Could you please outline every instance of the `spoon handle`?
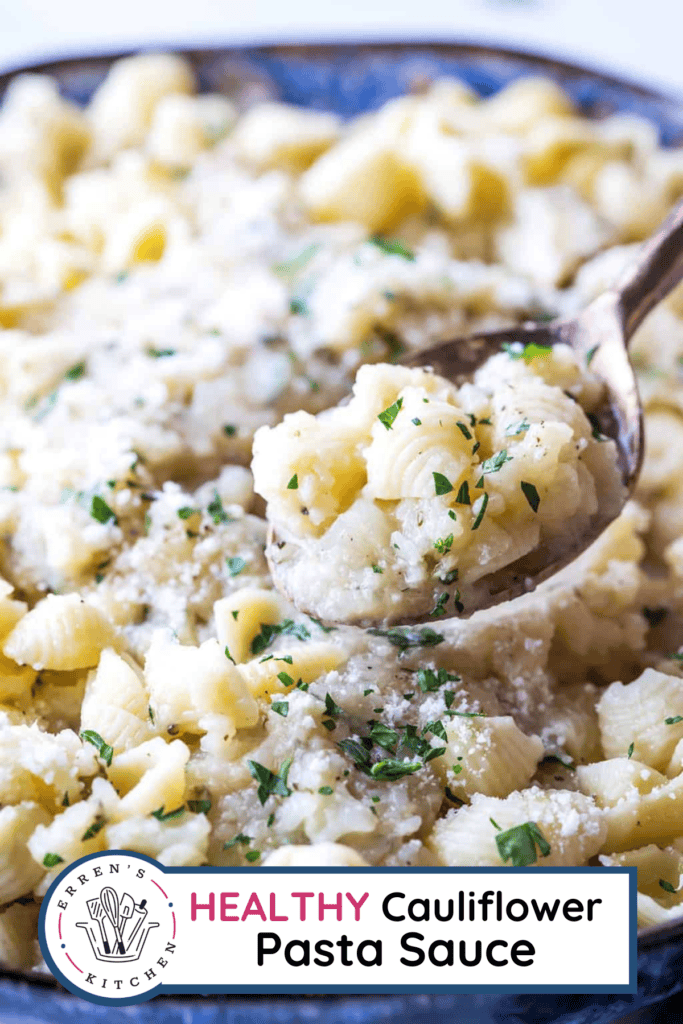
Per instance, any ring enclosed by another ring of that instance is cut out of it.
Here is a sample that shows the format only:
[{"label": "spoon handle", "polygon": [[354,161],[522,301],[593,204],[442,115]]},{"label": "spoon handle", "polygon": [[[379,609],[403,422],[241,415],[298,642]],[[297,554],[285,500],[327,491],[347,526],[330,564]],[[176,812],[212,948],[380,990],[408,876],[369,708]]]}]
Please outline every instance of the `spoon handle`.
[{"label": "spoon handle", "polygon": [[625,339],[629,341],[641,323],[653,308],[669,294],[683,278],[683,203],[680,203],[672,212],[659,229],[644,245],[637,261],[626,273],[617,287]]}]

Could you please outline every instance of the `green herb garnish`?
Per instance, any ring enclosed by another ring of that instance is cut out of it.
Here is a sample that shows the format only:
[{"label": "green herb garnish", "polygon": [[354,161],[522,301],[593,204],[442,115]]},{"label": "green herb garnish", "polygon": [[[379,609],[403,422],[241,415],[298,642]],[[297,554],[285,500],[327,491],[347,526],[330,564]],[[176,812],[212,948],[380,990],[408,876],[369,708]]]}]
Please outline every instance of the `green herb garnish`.
[{"label": "green herb garnish", "polygon": [[115,525],[117,521],[116,515],[104,499],[97,495],[94,495],[91,502],[90,514],[95,520],[104,525],[112,519]]},{"label": "green herb garnish", "polygon": [[258,783],[257,795],[261,805],[265,804],[270,795],[276,795],[286,797],[292,792],[287,785],[287,778],[291,763],[291,759],[287,759],[276,774],[261,764],[251,760],[247,762],[251,775]]},{"label": "green herb garnish", "polygon": [[521,825],[512,827],[506,831],[500,831],[496,836],[496,843],[501,860],[505,863],[509,860],[513,867],[523,867],[536,863],[538,858],[537,847],[542,857],[547,857],[551,852],[550,846],[537,824],[533,822],[527,822]]},{"label": "green herb garnish", "polygon": [[398,398],[395,402],[382,412],[377,417],[387,430],[393,429],[393,424],[403,405],[403,398]]},{"label": "green herb garnish", "polygon": [[92,730],[85,730],[80,733],[80,737],[84,742],[88,742],[94,746],[97,750],[99,755],[108,767],[111,765],[114,751],[112,746],[106,743],[98,733]]},{"label": "green herb garnish", "polygon": [[240,574],[246,566],[246,561],[240,557],[233,557],[225,559],[231,577],[234,577]]},{"label": "green herb garnish", "polygon": [[524,481],[520,481],[520,487],[532,510],[537,513],[540,502],[540,498],[536,487],[531,483]]},{"label": "green herb garnish", "polygon": [[436,496],[443,495],[452,491],[453,490],[453,486],[443,474],[434,471],[433,476]]},{"label": "green herb garnish", "polygon": [[411,262],[415,261],[415,254],[409,249],[399,240],[385,238],[376,234],[369,237],[369,242],[374,245],[387,255],[392,255],[399,256]]}]

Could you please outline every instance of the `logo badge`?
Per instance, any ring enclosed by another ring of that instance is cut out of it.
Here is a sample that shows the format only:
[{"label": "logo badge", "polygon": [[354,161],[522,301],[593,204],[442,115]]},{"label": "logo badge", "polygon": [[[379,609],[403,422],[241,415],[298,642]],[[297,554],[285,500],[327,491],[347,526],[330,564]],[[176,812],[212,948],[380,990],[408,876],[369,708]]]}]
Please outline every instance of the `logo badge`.
[{"label": "logo badge", "polygon": [[84,858],[68,866],[54,881],[45,898],[41,909],[39,935],[42,952],[52,973],[72,992],[96,1003],[125,1005],[145,999],[166,980],[171,972],[176,948],[177,921],[168,879],[158,864],[146,857],[123,851],[109,851]]}]

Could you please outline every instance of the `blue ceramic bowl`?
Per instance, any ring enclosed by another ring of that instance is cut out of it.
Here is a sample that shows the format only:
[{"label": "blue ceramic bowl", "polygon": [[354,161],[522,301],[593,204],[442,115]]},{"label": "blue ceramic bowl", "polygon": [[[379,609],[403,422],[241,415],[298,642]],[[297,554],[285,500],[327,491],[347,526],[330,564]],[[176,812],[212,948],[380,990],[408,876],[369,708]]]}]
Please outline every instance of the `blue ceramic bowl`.
[{"label": "blue ceramic bowl", "polygon": [[[245,103],[261,98],[273,98],[350,117],[375,108],[399,94],[418,89],[441,74],[461,78],[484,97],[490,95],[515,78],[535,73],[555,78],[584,113],[597,118],[613,112],[639,113],[657,125],[664,145],[683,145],[683,104],[644,86],[591,69],[531,54],[475,44],[391,43],[240,47],[219,47],[183,52],[195,69],[202,91],[221,91]],[[683,919],[679,924],[645,930],[639,937],[639,991],[637,996],[574,995],[446,995],[245,997],[215,996],[159,997],[151,1002],[123,1008],[88,1005],[49,979],[0,971],[0,1024],[70,1024],[75,1017],[115,1024],[311,1024],[431,1024],[441,1020],[477,1024],[610,1024],[654,1020],[647,1010],[683,991]],[[59,60],[0,75],[0,95],[16,71],[40,71],[56,77],[64,94],[77,102],[87,101],[113,61],[124,54]],[[659,1019],[674,1019],[676,1012],[670,1001]]]}]

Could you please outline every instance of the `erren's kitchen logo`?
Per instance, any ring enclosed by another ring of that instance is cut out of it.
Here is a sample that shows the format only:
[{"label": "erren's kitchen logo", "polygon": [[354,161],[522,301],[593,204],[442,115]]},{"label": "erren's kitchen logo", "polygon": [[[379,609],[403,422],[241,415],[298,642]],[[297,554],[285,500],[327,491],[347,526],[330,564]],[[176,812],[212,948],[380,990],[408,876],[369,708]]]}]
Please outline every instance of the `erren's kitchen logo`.
[{"label": "erren's kitchen logo", "polygon": [[114,962],[121,961],[136,961],[141,958],[146,939],[151,929],[159,926],[158,922],[148,920],[148,913],[145,898],[138,905],[128,891],[124,892],[120,899],[116,889],[110,886],[104,886],[98,896],[86,901],[90,920],[76,923],[76,927],[86,929],[93,953],[98,960]]},{"label": "erren's kitchen logo", "polygon": [[168,877],[150,861],[125,852],[109,851],[86,858],[67,867],[52,885],[43,903],[40,921],[40,944],[47,963],[53,973],[72,991],[94,1002],[134,1002],[169,979],[176,948],[176,917]]}]

